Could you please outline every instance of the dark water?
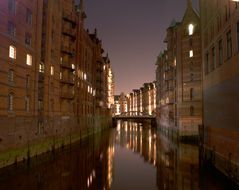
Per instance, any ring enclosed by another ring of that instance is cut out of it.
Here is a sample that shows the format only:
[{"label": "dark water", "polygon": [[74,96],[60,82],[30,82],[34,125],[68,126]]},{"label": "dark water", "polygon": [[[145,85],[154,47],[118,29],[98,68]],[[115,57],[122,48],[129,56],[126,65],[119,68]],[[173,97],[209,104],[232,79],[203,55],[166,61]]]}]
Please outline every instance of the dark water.
[{"label": "dark water", "polygon": [[85,189],[100,190],[149,190],[164,189],[168,190],[175,189],[235,189],[228,181],[213,171],[207,170],[203,172],[199,172],[199,152],[196,146],[185,144],[174,144],[149,125],[129,122],[119,122],[116,128],[111,130],[105,131],[70,147],[66,147],[53,153],[49,153],[37,158],[31,160],[30,166],[24,163],[0,170],[0,190],[46,190],[81,190]]}]

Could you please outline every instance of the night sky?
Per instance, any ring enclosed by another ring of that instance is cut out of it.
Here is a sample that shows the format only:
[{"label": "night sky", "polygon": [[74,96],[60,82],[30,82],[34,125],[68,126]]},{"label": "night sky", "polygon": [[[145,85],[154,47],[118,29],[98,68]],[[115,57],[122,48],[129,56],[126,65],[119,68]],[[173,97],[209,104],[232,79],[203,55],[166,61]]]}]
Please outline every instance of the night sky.
[{"label": "night sky", "polygon": [[[174,17],[178,22],[182,19],[186,6],[187,0],[85,0],[85,9],[87,17],[85,26],[93,32],[94,28],[97,28],[99,37],[102,41],[104,50],[109,53],[109,55],[115,76],[115,86],[116,94],[123,92],[127,93],[132,91],[132,89],[137,89],[141,87],[143,83],[150,82],[155,80],[155,65],[156,59],[159,54],[164,48],[163,40],[165,37],[167,28]],[[193,0],[194,7],[198,8],[198,0]]]}]

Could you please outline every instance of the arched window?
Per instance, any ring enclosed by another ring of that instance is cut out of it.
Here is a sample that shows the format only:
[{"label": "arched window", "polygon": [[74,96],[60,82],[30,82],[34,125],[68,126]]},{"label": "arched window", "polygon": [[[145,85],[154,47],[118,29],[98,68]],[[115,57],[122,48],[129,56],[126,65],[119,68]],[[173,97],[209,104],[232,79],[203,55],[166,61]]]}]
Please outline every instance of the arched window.
[{"label": "arched window", "polygon": [[14,97],[13,93],[10,93],[8,96],[8,109],[9,111],[13,111],[13,103]]}]

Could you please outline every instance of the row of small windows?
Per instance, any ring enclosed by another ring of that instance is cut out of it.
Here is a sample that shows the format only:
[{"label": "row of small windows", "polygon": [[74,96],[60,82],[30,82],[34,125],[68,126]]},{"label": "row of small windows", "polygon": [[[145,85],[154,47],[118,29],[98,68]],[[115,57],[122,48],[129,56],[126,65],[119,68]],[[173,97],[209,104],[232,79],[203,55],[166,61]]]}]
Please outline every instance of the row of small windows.
[{"label": "row of small windows", "polygon": [[[11,92],[8,96],[8,110],[10,111],[14,111],[14,94],[12,93]],[[30,109],[30,98],[31,97],[27,96],[25,98],[25,111],[29,111]]]},{"label": "row of small windows", "polygon": [[[9,58],[14,59],[18,58],[17,57],[17,52],[16,47],[15,47],[11,45],[9,47]],[[26,64],[30,66],[32,65],[32,55],[31,54],[27,54],[26,57]]]},{"label": "row of small windows", "polygon": [[[16,36],[16,27],[14,23],[9,21],[8,24],[8,29],[7,27],[8,33],[8,34],[14,37]],[[30,46],[32,43],[32,37],[30,33],[26,32],[25,35],[25,44]]]},{"label": "row of small windows", "polygon": [[[14,70],[10,69],[8,73],[8,82],[11,84],[15,83],[14,82],[14,77],[15,79],[14,74]],[[26,79],[25,86],[27,90],[30,86],[30,75],[26,75]]]},{"label": "row of small windows", "polygon": [[[209,74],[208,73],[213,71],[216,67],[222,65],[224,60],[222,59],[224,58],[223,51],[223,41],[221,38],[217,43],[217,47],[213,46],[211,49],[211,51],[208,51],[205,56],[205,74]],[[232,56],[232,37],[231,30],[229,30],[226,34],[226,56],[227,60],[231,58]],[[237,23],[237,51],[239,51],[239,23]],[[218,55],[217,57],[216,51],[217,49]],[[218,57],[218,62],[217,60]]]}]

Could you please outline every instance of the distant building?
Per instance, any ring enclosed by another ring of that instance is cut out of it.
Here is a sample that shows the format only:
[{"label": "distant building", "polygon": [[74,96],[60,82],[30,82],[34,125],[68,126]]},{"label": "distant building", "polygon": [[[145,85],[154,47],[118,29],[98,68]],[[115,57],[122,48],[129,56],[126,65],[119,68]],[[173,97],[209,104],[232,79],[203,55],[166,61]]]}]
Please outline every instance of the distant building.
[{"label": "distant building", "polygon": [[204,115],[203,119],[204,129],[201,134],[204,138],[205,158],[215,164],[216,167],[224,173],[238,182],[239,180],[238,168],[239,164],[239,116],[238,111],[239,103],[238,99],[239,95],[239,53],[239,3],[237,2],[220,0],[214,1],[200,0],[201,19],[202,41],[202,46],[203,50],[202,54],[203,60],[203,100]]},{"label": "distant building", "polygon": [[187,8],[181,23],[173,21],[167,30],[167,35],[165,41],[167,48],[159,57],[157,63],[157,71],[156,75],[157,79],[157,87],[158,97],[157,115],[160,126],[166,130],[178,133],[180,137],[194,136],[198,136],[198,126],[202,124],[202,89],[201,87],[202,83],[201,70],[202,66],[201,55],[201,44],[200,21],[198,13],[194,10],[190,1],[188,1]]},{"label": "distant building", "polygon": [[120,97],[119,95],[115,95],[114,98],[114,108],[113,115],[120,115],[121,113]]},{"label": "distant building", "polygon": [[156,86],[155,82],[151,82],[153,83],[146,83],[139,89],[134,89],[127,97],[127,107],[129,108],[129,112],[131,112],[131,114],[137,114],[141,113],[149,115],[154,115],[156,112]]}]

